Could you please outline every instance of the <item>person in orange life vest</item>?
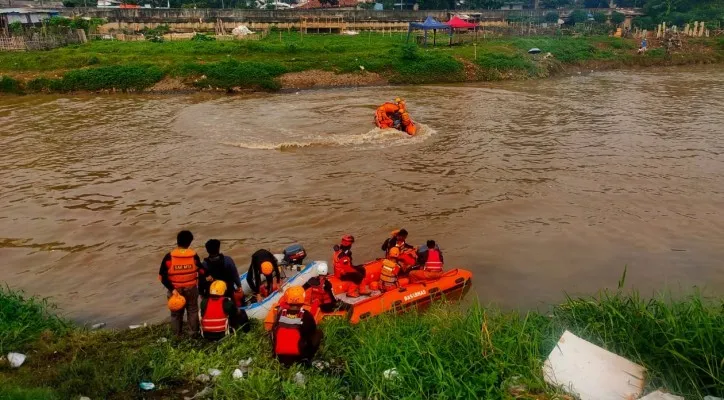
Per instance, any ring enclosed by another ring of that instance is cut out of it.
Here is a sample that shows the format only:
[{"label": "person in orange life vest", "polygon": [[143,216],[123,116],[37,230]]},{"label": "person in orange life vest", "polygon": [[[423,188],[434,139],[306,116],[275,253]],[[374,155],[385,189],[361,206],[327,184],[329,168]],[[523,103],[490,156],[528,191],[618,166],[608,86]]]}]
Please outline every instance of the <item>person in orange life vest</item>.
[{"label": "person in orange life vest", "polygon": [[231,329],[235,330],[240,328],[245,332],[249,332],[249,319],[244,310],[239,310],[236,306],[231,298],[225,296],[227,288],[226,283],[222,280],[216,280],[211,283],[209,291],[209,297],[202,299],[200,306],[200,315],[201,333],[204,338],[211,340],[218,340],[229,334]]},{"label": "person in orange life vest", "polygon": [[[251,261],[247,276],[247,281],[251,289],[253,297],[252,302],[260,301],[264,298],[261,292],[262,285],[266,286],[266,291],[267,295],[274,291],[274,278],[276,278],[276,284],[279,285],[281,280],[281,276],[276,257],[270,251],[263,249],[259,249],[251,257]],[[266,282],[263,284],[260,276],[264,274]]]},{"label": "person in orange life vest", "polygon": [[310,312],[303,310],[302,306],[305,302],[305,290],[299,286],[294,286],[287,289],[284,296],[286,300],[286,306],[280,308],[272,328],[272,348],[273,354],[282,364],[289,366],[295,363],[302,362],[309,364],[319,348],[323,335],[318,329],[314,318]]},{"label": "person in orange life vest", "polygon": [[194,250],[189,248],[193,240],[191,231],[185,230],[178,233],[177,238],[177,248],[164,256],[159,271],[159,279],[168,291],[168,298],[174,293],[178,293],[186,299],[185,307],[177,311],[171,312],[171,321],[172,329],[177,336],[181,336],[183,332],[183,322],[184,312],[186,313],[189,327],[195,336],[199,331],[198,308],[198,279],[205,279],[205,273],[199,257]]},{"label": "person in orange life vest", "polygon": [[362,265],[353,265],[351,247],[354,242],[354,237],[351,235],[344,235],[339,245],[334,245],[333,264],[335,277],[343,281],[347,281],[351,283],[347,291],[347,296],[352,297],[358,297],[361,295],[367,295],[371,293],[368,287],[368,283],[366,279],[366,271]]},{"label": "person in orange life vest", "polygon": [[400,265],[404,267],[412,267],[416,262],[416,254],[411,250],[414,250],[414,246],[408,244],[406,241],[408,234],[407,229],[400,229],[392,232],[392,236],[385,240],[381,247],[381,248],[385,253],[387,257],[391,248],[398,248],[400,253],[397,260]]},{"label": "person in orange life vest", "polygon": [[320,263],[317,267],[317,271],[318,275],[309,279],[303,286],[303,289],[309,293],[308,297],[308,304],[312,305],[311,311],[312,315],[315,315],[318,308],[327,313],[335,310],[339,304],[333,293],[332,284],[325,278],[328,273],[328,267],[326,263]]},{"label": "person in orange life vest", "polygon": [[438,279],[442,276],[444,262],[442,252],[434,240],[428,240],[425,246],[421,247],[418,251],[417,265],[418,269],[411,271],[409,275],[411,282],[417,282],[428,281]]},{"label": "person in orange life vest", "polygon": [[384,292],[397,289],[399,286],[398,276],[403,270],[398,261],[400,253],[399,248],[393,247],[388,253],[387,258],[383,260],[383,264],[380,273],[380,282],[379,287]]}]

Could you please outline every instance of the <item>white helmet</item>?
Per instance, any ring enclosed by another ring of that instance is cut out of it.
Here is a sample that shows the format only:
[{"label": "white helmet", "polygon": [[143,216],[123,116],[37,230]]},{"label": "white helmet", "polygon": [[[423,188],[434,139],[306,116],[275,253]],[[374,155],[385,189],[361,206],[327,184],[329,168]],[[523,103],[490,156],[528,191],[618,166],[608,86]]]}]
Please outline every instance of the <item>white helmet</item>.
[{"label": "white helmet", "polygon": [[328,265],[327,263],[323,261],[318,261],[317,264],[316,269],[317,267],[317,272],[318,276],[327,275],[328,273]]}]

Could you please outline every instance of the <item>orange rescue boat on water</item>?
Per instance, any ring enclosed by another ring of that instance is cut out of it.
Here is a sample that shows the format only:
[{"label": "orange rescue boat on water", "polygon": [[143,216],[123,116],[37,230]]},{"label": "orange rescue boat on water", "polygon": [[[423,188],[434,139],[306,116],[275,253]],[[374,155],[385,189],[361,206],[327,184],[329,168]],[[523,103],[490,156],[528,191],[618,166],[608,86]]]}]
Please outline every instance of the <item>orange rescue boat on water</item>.
[{"label": "orange rescue boat on water", "polygon": [[[348,319],[351,323],[356,324],[362,320],[388,312],[404,312],[411,309],[424,309],[432,302],[443,298],[447,300],[456,301],[463,297],[471,286],[472,272],[461,269],[453,269],[445,272],[439,279],[411,284],[407,278],[400,278],[400,288],[384,292],[380,291],[373,291],[372,294],[358,297],[350,297],[346,295],[349,282],[344,282],[333,276],[326,277],[332,284],[334,293],[338,300],[347,304],[347,310],[342,310],[326,313],[317,307],[305,305],[305,309],[314,313],[315,319],[318,323],[329,317],[336,317]],[[366,272],[366,279],[371,282],[379,282],[383,259],[378,259],[364,264]],[[265,329],[270,330],[276,317],[276,306],[269,313],[265,320]]]},{"label": "orange rescue boat on water", "polygon": [[396,129],[404,132],[413,137],[417,132],[417,126],[411,119],[406,109],[405,101],[401,98],[397,98],[392,102],[386,102],[377,108],[375,114],[375,124],[378,128],[385,129]]}]

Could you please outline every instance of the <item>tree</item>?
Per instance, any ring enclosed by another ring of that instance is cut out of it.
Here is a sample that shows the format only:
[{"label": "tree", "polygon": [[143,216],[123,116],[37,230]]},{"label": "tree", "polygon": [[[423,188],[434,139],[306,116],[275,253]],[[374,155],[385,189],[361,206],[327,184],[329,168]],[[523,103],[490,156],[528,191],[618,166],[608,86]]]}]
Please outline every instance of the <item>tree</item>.
[{"label": "tree", "polygon": [[588,18],[588,13],[584,10],[580,9],[576,9],[571,13],[570,18],[571,20],[574,24],[586,22]]},{"label": "tree", "polygon": [[605,13],[601,12],[595,12],[593,16],[595,22],[600,23],[605,23],[607,20],[608,19]]},{"label": "tree", "polygon": [[541,8],[553,9],[563,7],[569,6],[572,3],[571,0],[541,0],[539,4]]},{"label": "tree", "polygon": [[604,0],[584,0],[584,6],[587,8],[607,8],[610,6],[609,5],[608,1]]},{"label": "tree", "polygon": [[498,9],[505,3],[501,0],[467,0],[465,4],[472,9]]},{"label": "tree", "polygon": [[625,21],[625,16],[623,13],[617,12],[613,12],[611,16],[611,22],[614,24],[619,25]]},{"label": "tree", "polygon": [[545,16],[545,21],[549,23],[557,23],[557,22],[559,18],[559,14],[556,12],[547,12]]}]

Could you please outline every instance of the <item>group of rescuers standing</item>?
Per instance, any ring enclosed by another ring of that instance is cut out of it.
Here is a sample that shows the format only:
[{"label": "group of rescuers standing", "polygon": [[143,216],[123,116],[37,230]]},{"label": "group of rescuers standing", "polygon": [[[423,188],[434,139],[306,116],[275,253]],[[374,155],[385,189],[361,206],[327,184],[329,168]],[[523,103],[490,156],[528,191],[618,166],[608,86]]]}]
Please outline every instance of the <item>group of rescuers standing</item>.
[{"label": "group of rescuers standing", "polygon": [[[159,279],[168,291],[168,306],[171,311],[171,327],[178,338],[183,335],[184,313],[194,337],[200,333],[205,339],[218,340],[237,330],[249,332],[249,320],[242,307],[246,305],[245,295],[251,295],[251,302],[257,302],[279,289],[282,280],[277,258],[266,249],[257,250],[252,256],[246,279],[252,293],[243,293],[240,276],[233,260],[220,252],[220,241],[215,239],[208,240],[205,245],[208,255],[203,261],[191,247],[194,235],[185,229],[177,234],[177,248],[165,255],[159,269]],[[417,250],[406,242],[408,232],[404,229],[394,231],[381,247],[385,254],[378,282],[368,282],[364,267],[353,263],[351,248],[354,242],[353,235],[344,235],[339,244],[334,246],[333,265],[335,277],[350,284],[345,296],[353,298],[379,291],[393,290],[408,282],[420,282],[438,279],[443,273],[443,254],[434,241],[430,240]],[[314,316],[318,308],[327,313],[348,307],[347,303],[338,300],[332,290],[332,285],[326,278],[328,271],[326,264],[318,264],[317,275],[302,286],[288,287],[279,302],[271,334],[273,354],[286,366],[297,362],[310,363],[322,340],[322,333],[317,327]],[[408,278],[399,278],[400,273],[405,273]],[[307,312],[304,305],[312,306]]]}]

